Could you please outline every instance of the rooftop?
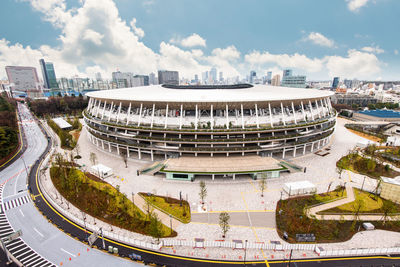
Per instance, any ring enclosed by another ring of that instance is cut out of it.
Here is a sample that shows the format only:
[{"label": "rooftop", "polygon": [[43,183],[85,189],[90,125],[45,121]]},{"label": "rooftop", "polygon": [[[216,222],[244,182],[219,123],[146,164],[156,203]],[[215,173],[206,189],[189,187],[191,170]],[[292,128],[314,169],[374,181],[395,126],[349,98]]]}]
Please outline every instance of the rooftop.
[{"label": "rooftop", "polygon": [[70,128],[73,126],[62,118],[60,117],[58,118],[51,119],[62,129]]},{"label": "rooftop", "polygon": [[204,90],[203,86],[199,87],[191,86],[181,86],[175,87],[181,89],[172,89],[173,86],[157,85],[138,87],[90,92],[86,94],[89,97],[101,99],[108,99],[124,101],[162,102],[168,102],[207,103],[212,102],[216,103],[239,102],[239,103],[248,102],[279,101],[309,99],[328,97],[334,94],[333,92],[313,89],[304,89],[262,85],[256,85],[246,88],[233,89],[226,86],[213,86]]},{"label": "rooftop", "polygon": [[400,118],[400,112],[395,111],[391,110],[382,109],[380,110],[369,110],[359,111],[358,113],[367,115],[382,118]]}]

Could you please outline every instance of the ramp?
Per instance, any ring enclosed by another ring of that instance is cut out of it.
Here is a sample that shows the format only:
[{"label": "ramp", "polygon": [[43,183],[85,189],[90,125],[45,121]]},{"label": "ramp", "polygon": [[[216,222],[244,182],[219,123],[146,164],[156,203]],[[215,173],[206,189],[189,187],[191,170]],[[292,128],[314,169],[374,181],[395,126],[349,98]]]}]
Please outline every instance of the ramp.
[{"label": "ramp", "polygon": [[280,160],[279,164],[285,167],[292,173],[299,172],[303,172],[303,167],[300,166],[288,161],[284,160]]},{"label": "ramp", "polygon": [[165,165],[166,161],[161,161],[163,162],[155,162],[152,164],[144,167],[138,170],[139,174],[142,174],[153,175],[162,169]]}]

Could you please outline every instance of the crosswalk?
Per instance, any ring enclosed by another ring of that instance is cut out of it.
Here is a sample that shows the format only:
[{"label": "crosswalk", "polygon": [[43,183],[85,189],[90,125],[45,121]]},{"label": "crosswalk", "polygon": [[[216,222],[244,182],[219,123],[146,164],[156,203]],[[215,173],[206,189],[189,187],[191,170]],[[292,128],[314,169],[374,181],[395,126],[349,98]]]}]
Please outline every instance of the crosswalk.
[{"label": "crosswalk", "polygon": [[30,199],[27,195],[25,195],[18,198],[10,200],[6,202],[3,203],[5,204],[0,207],[0,211],[3,211],[3,207],[4,207],[4,211],[6,211],[17,207],[27,203],[31,200]]},{"label": "crosswalk", "polygon": [[[7,242],[4,242],[5,246],[10,253],[24,266],[31,267],[53,267],[57,266],[47,260],[37,253],[28,245],[20,238]],[[3,207],[0,212],[0,238],[2,239],[6,237],[15,231],[9,223],[4,210],[3,211]],[[0,202],[2,202],[3,185],[0,185]],[[23,203],[20,201],[29,201],[20,196],[19,203]],[[7,201],[7,203],[15,201],[14,204],[15,206],[18,201],[13,200]]]}]

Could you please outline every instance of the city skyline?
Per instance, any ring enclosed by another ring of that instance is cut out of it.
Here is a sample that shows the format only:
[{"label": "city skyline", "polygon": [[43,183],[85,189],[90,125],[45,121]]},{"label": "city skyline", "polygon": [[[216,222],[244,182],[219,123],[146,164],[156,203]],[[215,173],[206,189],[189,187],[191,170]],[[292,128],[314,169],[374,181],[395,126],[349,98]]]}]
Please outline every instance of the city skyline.
[{"label": "city skyline", "polygon": [[[400,4],[392,0],[382,1],[337,0],[323,3],[319,1],[304,1],[300,4],[291,0],[265,3],[260,1],[248,2],[239,1],[235,5],[221,0],[213,6],[208,0],[201,4],[193,2],[179,4],[175,1],[118,1],[106,0],[66,1],[62,0],[46,1],[37,0],[23,1],[6,0],[2,10],[10,10],[2,15],[3,24],[10,20],[9,14],[16,14],[21,25],[8,24],[0,30],[0,78],[6,78],[4,67],[8,65],[31,66],[39,69],[39,59],[53,62],[59,77],[85,76],[94,77],[97,72],[105,78],[111,78],[111,73],[117,70],[139,74],[148,74],[163,69],[178,70],[181,76],[190,79],[214,67],[227,78],[237,76],[244,78],[254,69],[260,78],[272,70],[273,75],[281,74],[283,69],[289,68],[299,75],[306,75],[308,80],[329,80],[337,76],[350,79],[383,80],[397,80],[400,67],[398,60],[400,47],[396,46],[396,37],[386,33],[396,31],[396,25],[386,23],[395,13],[396,7]],[[309,16],[292,11],[300,9],[309,11]],[[28,33],[22,24],[35,25]],[[217,12],[218,16],[205,16],[211,12]],[[277,12],[267,12],[272,9]],[[286,16],[280,16],[284,11]]]}]

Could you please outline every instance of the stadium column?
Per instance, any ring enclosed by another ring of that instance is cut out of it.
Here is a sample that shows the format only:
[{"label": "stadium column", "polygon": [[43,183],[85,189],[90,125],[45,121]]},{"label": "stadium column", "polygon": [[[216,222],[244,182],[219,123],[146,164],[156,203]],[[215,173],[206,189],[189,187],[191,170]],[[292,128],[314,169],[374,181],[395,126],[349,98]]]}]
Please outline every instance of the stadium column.
[{"label": "stadium column", "polygon": [[305,155],[306,149],[306,145],[308,144],[304,144],[303,151],[303,155]]},{"label": "stadium column", "polygon": [[153,150],[151,149],[150,153],[151,151],[151,161],[155,161],[154,160]]},{"label": "stadium column", "polygon": [[120,154],[119,143],[118,145],[117,143],[117,152],[119,156]]},{"label": "stadium column", "polygon": [[132,104],[130,101],[127,113],[127,120],[126,125],[130,124],[129,123],[129,121],[131,114],[131,104]]},{"label": "stadium column", "polygon": [[311,152],[313,152],[314,146],[314,142],[312,142],[311,145]]},{"label": "stadium column", "polygon": [[89,112],[91,108],[92,102],[92,100],[94,99],[90,98],[88,104],[87,111]]},{"label": "stadium column", "polygon": [[291,105],[292,107],[294,120],[295,124],[297,124],[296,115],[296,114],[295,110],[294,105],[292,100]]},{"label": "stadium column", "polygon": [[96,112],[96,117],[100,116],[99,115],[99,113],[101,105],[101,100],[99,100],[99,102]]},{"label": "stadium column", "polygon": [[109,113],[109,117],[108,120],[110,123],[113,108],[113,101],[112,101]]},{"label": "stadium column", "polygon": [[327,100],[330,111],[332,111],[333,107],[332,109],[332,106],[330,98],[327,98]]},{"label": "stadium column", "polygon": [[90,111],[90,113],[93,117],[94,115],[94,110],[97,103],[97,99],[95,99],[93,105],[93,106]]},{"label": "stadium column", "polygon": [[141,158],[141,150],[142,149],[138,148],[138,155],[139,161]]},{"label": "stadium column", "polygon": [[151,129],[153,126],[155,112],[155,104],[153,103],[152,113],[151,120]]},{"label": "stadium column", "polygon": [[243,104],[241,104],[241,115],[242,129],[246,128],[244,126],[244,119],[243,108]]},{"label": "stadium column", "polygon": [[211,113],[210,111],[211,119],[211,123],[210,121],[211,126],[211,130],[213,130],[214,123],[213,110],[213,104],[211,104]]},{"label": "stadium column", "polygon": [[296,157],[296,146],[294,146],[293,151],[293,157]]},{"label": "stadium column", "polygon": [[281,110],[282,120],[285,127],[286,125],[284,113],[283,104],[281,101]]},{"label": "stadium column", "polygon": [[168,109],[169,107],[167,102],[166,109],[165,120],[165,124],[164,128],[168,128],[167,127],[168,123],[167,125],[168,119]]},{"label": "stadium column", "polygon": [[306,121],[306,116],[304,108],[303,101],[301,101],[302,112],[304,121],[306,122],[307,120]]},{"label": "stadium column", "polygon": [[271,106],[269,102],[268,104],[269,110],[270,122],[272,129],[273,127],[273,120]]},{"label": "stadium column", "polygon": [[111,143],[109,141],[108,144],[109,151],[111,154],[112,149],[111,151]]},{"label": "stadium column", "polygon": [[256,119],[256,123],[258,129],[259,127],[259,122],[258,111],[258,107],[256,103],[255,105],[255,109]]},{"label": "stadium column", "polygon": [[104,105],[101,118],[103,121],[104,116],[107,103],[107,100],[106,102],[105,100]]},{"label": "stadium column", "polygon": [[313,122],[315,118],[314,119],[314,115],[312,105],[310,99],[309,101],[309,105],[312,118]]},{"label": "stadium column", "polygon": [[127,154],[128,159],[130,156],[129,148],[130,147],[126,146]]},{"label": "stadium column", "polygon": [[228,112],[229,114],[228,109],[228,104],[226,104],[226,128],[229,129],[229,115]]},{"label": "stadium column", "polygon": [[104,140],[101,140],[102,148],[104,151]]},{"label": "stadium column", "polygon": [[197,131],[198,123],[198,106],[196,103],[195,108],[195,128]]},{"label": "stadium column", "polygon": [[119,105],[118,112],[116,122],[117,124],[119,122],[119,118],[122,106],[122,102],[121,101]]},{"label": "stadium column", "polygon": [[182,129],[182,125],[183,113],[183,106],[181,103],[180,108],[180,118],[179,125],[179,129]]},{"label": "stadium column", "polygon": [[139,126],[140,126],[141,120],[142,115],[143,103],[141,103],[139,112],[138,125]]},{"label": "stadium column", "polygon": [[318,114],[318,117],[321,118],[321,113],[317,100],[315,100],[315,102]]},{"label": "stadium column", "polygon": [[287,149],[283,148],[282,159],[286,158],[285,157],[285,153],[286,151],[285,150]]}]

